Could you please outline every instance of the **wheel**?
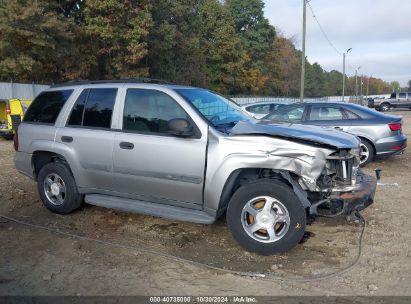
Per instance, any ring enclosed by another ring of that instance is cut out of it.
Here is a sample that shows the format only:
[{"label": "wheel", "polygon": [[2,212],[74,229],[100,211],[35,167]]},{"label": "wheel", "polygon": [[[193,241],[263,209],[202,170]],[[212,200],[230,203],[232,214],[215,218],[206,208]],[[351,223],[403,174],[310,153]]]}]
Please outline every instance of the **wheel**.
[{"label": "wheel", "polygon": [[75,181],[68,166],[64,163],[54,162],[46,165],[39,171],[37,184],[40,197],[44,205],[51,211],[56,213],[65,214],[70,213],[81,206],[83,198],[81,194],[79,194]]},{"label": "wheel", "polygon": [[360,150],[360,166],[364,166],[373,160],[374,156],[374,148],[371,143],[367,140],[363,139],[361,139]]},{"label": "wheel", "polygon": [[388,103],[382,103],[380,106],[380,110],[383,112],[390,110],[390,104]]},{"label": "wheel", "polygon": [[229,203],[227,211],[227,224],[235,240],[245,249],[263,255],[267,255],[285,252],[296,246],[302,238],[305,230],[306,222],[306,213],[303,206],[291,188],[279,181],[264,179],[249,183],[240,187],[233,195]]}]

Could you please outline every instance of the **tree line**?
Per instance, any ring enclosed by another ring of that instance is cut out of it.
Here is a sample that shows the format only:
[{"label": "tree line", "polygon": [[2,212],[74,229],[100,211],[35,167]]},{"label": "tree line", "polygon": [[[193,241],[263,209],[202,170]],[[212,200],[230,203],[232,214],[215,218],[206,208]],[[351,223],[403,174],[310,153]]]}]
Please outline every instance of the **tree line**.
[{"label": "tree line", "polygon": [[[262,0],[59,0],[0,0],[0,80],[25,82],[54,83],[70,80],[83,79],[95,80],[142,77],[157,78],[176,83],[204,87],[229,95],[254,95],[299,96],[301,52],[296,49],[292,41],[280,35],[264,16],[264,4]],[[306,89],[304,94],[308,97],[342,95],[342,73],[334,70],[327,73],[318,63],[311,63],[306,61]],[[375,77],[362,77],[363,94],[381,94],[391,92],[393,85]],[[347,77],[346,95],[355,95],[355,77]]]}]

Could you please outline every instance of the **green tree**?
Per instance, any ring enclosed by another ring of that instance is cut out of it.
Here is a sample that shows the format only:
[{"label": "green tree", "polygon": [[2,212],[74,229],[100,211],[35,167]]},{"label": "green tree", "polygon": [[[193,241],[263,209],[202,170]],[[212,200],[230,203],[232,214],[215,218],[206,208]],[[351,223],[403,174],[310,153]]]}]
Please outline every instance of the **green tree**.
[{"label": "green tree", "polygon": [[269,54],[267,57],[268,78],[265,84],[265,91],[266,95],[290,96],[294,96],[298,94],[300,77],[300,55],[290,40],[283,37],[277,37],[274,41]]},{"label": "green tree", "polygon": [[262,0],[230,0],[225,3],[228,8],[234,21],[235,30],[238,34],[241,40],[241,49],[245,52],[242,75],[240,76],[241,80],[240,88],[243,92],[248,94],[253,93],[260,93],[266,91],[264,86],[267,79],[267,75],[269,72],[267,66],[267,57],[271,50],[272,45],[276,36],[275,28],[269,24],[268,19],[264,17],[264,4]]},{"label": "green tree", "polygon": [[2,80],[7,80],[35,82],[51,82],[69,78],[70,71],[75,68],[78,57],[75,42],[76,27],[72,19],[59,13],[55,1],[48,1],[2,0],[0,4],[0,76]]},{"label": "green tree", "polygon": [[198,85],[204,85],[206,82],[206,77],[204,71],[205,59],[203,55],[204,50],[200,49],[200,39],[199,35],[201,22],[199,14],[199,8],[203,1],[197,0],[178,1],[168,0],[153,0],[152,9],[153,26],[149,36],[149,49],[148,60],[150,68],[150,76],[185,84]]},{"label": "green tree", "polygon": [[149,37],[149,50],[148,59],[151,77],[164,79],[185,84],[208,87],[226,93],[234,93],[238,85],[242,59],[244,53],[241,48],[240,41],[234,30],[234,24],[228,9],[217,0],[192,0],[186,1],[154,0],[152,13],[154,25]]},{"label": "green tree", "polygon": [[86,0],[82,8],[80,20],[81,20],[81,30],[80,34],[77,38],[77,42],[81,49],[82,56],[83,76],[93,79],[109,79],[123,77],[129,77],[144,76],[148,74],[148,67],[143,64],[142,60],[147,54],[147,38],[152,24],[150,12],[150,4],[146,1],[128,1],[106,0]]}]

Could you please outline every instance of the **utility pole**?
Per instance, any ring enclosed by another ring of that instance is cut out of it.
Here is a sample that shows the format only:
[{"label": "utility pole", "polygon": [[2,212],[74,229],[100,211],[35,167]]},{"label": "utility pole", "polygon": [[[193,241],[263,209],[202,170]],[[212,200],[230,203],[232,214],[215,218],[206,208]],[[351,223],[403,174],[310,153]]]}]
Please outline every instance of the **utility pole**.
[{"label": "utility pole", "polygon": [[301,79],[300,98],[300,102],[303,102],[304,100],[305,79],[305,50],[306,30],[306,4],[308,0],[303,0],[303,24],[302,43],[302,52],[301,71]]},{"label": "utility pole", "polygon": [[358,70],[362,67],[358,67],[355,72],[355,90],[356,102],[358,102],[358,85],[357,78]]},{"label": "utility pole", "polygon": [[363,95],[363,74],[361,74],[360,79],[360,97],[364,96]]},{"label": "utility pole", "polygon": [[369,82],[370,78],[368,75],[367,82],[367,91],[366,95],[367,93],[367,97],[368,99],[369,91]]},{"label": "utility pole", "polygon": [[343,79],[342,96],[342,100],[344,103],[345,91],[345,58],[347,53],[348,55],[348,52],[353,48],[349,48],[344,54],[343,52]]}]

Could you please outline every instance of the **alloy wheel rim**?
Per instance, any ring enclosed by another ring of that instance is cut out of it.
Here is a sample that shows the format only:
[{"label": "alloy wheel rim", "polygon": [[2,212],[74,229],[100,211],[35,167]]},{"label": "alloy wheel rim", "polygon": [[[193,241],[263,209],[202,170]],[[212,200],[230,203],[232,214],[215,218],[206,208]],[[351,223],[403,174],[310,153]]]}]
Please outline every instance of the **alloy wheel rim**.
[{"label": "alloy wheel rim", "polygon": [[370,155],[370,152],[368,148],[365,144],[361,143],[360,146],[360,162],[361,164],[365,163],[368,159]]},{"label": "alloy wheel rim", "polygon": [[248,201],[243,208],[241,215],[241,219],[242,225],[246,233],[253,239],[259,242],[266,243],[273,243],[278,241],[283,238],[288,231],[290,226],[290,217],[288,209],[278,200],[269,196],[259,196]]},{"label": "alloy wheel rim", "polygon": [[63,204],[66,197],[66,186],[63,179],[57,174],[55,173],[50,173],[52,174],[48,174],[44,180],[43,185],[44,193],[50,203],[56,206],[59,206]]}]

